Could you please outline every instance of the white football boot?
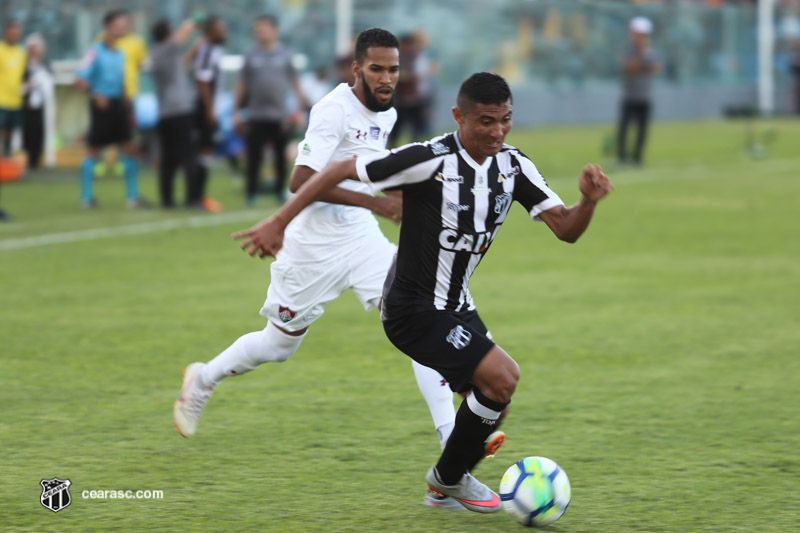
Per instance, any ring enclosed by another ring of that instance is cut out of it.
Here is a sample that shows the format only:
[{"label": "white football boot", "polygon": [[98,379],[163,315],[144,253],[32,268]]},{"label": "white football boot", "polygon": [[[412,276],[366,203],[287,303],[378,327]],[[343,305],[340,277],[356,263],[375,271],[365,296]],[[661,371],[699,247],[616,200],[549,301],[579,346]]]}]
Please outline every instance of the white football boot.
[{"label": "white football boot", "polygon": [[435,493],[429,489],[424,496],[423,504],[427,506],[441,508],[457,510],[466,510],[463,505],[453,498]]},{"label": "white football boot", "polygon": [[451,497],[462,505],[468,510],[481,513],[491,513],[498,512],[501,508],[501,501],[498,495],[487,486],[479,481],[469,473],[464,474],[457,484],[451,485],[446,485],[439,481],[435,466],[430,468],[425,478],[429,488],[434,494]]},{"label": "white football boot", "polygon": [[198,374],[205,367],[205,363],[196,362],[187,366],[183,373],[183,383],[180,395],[173,406],[174,412],[174,422],[180,435],[186,438],[192,437],[196,430],[198,420],[209,400],[214,389],[202,387],[199,382]]},{"label": "white football boot", "polygon": [[[435,507],[459,510],[464,510],[465,508],[459,501],[451,497],[438,494],[429,489],[426,493],[423,502],[424,505]],[[485,457],[493,457],[498,450],[503,446],[506,438],[504,432],[498,430],[489,435],[485,440]]]}]

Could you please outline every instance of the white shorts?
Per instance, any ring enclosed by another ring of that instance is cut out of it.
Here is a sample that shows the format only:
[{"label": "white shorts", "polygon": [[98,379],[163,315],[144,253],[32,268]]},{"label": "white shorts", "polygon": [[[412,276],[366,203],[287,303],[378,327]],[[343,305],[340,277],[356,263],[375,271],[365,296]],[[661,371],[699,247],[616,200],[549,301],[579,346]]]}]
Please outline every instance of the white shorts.
[{"label": "white shorts", "polygon": [[293,263],[290,255],[278,254],[278,258],[271,264],[271,279],[266,300],[260,313],[282,329],[292,332],[306,328],[323,314],[327,304],[339,297],[346,290],[351,288],[367,311],[377,308],[380,302],[384,282],[397,247],[378,231],[376,235],[355,242],[355,247],[345,249],[336,257],[327,257],[315,263]]}]

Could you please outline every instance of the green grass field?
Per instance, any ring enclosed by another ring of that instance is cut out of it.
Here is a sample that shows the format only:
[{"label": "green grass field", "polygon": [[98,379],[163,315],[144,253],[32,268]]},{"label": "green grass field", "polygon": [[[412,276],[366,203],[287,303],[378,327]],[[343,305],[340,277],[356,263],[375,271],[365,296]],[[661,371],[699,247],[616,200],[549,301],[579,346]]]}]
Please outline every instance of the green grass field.
[{"label": "green grass field", "polygon": [[[212,194],[228,206],[226,215],[125,210],[121,179],[100,180],[97,192],[103,208],[88,213],[78,207],[77,173],[53,172],[2,187],[2,203],[16,221],[0,226],[0,465],[0,528],[4,531],[382,531],[387,532],[522,531],[509,516],[450,512],[421,506],[424,473],[438,455],[438,442],[406,357],[387,342],[376,313],[365,313],[351,293],[332,304],[292,360],[225,381],[215,392],[194,439],[180,439],[172,424],[172,407],[186,363],[210,359],[241,334],[264,326],[258,313],[269,281],[268,263],[247,257],[228,236],[274,210],[268,200],[261,210],[242,211],[239,191],[222,168],[212,180]],[[475,475],[495,488],[507,466],[526,455],[543,455],[558,461],[570,476],[574,493],[570,509],[551,532],[784,532],[796,530],[800,506],[800,326],[800,124],[777,120],[778,137],[763,160],[743,156],[744,125],[728,122],[654,124],[646,169],[608,170],[617,190],[602,203],[588,233],[575,245],[562,244],[516,206],[472,284],[475,300],[498,342],[520,362],[522,377],[504,428],[510,440],[497,456],[482,463]],[[528,154],[568,204],[577,199],[577,174],[584,162],[601,161],[604,127],[516,130],[508,140]],[[73,505],[56,515],[39,504],[41,478],[70,478]],[[83,500],[82,490],[163,490],[163,500]],[[141,184],[147,196],[155,199],[154,173],[146,171]],[[75,242],[52,243],[48,234],[64,233]],[[397,228],[384,224],[388,236],[396,238]],[[109,235],[95,229],[128,228]]]}]

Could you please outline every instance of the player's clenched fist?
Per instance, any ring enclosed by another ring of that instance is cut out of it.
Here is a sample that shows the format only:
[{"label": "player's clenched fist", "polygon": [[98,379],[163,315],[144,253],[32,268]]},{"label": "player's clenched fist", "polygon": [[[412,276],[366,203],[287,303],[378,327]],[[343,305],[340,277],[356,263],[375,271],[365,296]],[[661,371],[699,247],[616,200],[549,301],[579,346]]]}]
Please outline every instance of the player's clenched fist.
[{"label": "player's clenched fist", "polygon": [[267,256],[275,256],[282,247],[285,227],[272,217],[261,222],[249,229],[235,233],[231,236],[234,240],[247,239],[242,243],[241,248],[252,256],[258,254],[261,259]]},{"label": "player's clenched fist", "polygon": [[579,188],[581,193],[591,201],[596,202],[611,192],[614,188],[609,179],[604,173],[599,165],[593,164],[587,164],[583,170],[579,182]]}]

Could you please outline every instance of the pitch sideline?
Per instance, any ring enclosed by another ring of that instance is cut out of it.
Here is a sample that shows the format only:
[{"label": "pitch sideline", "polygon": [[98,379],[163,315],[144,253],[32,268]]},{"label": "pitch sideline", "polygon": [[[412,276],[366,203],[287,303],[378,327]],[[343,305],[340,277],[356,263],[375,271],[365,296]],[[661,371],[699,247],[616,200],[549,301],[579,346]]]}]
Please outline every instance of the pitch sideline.
[{"label": "pitch sideline", "polygon": [[178,229],[188,229],[217,226],[235,222],[254,221],[264,217],[264,213],[252,210],[246,210],[214,215],[198,216],[170,219],[126,225],[46,234],[13,239],[0,240],[0,251],[16,250],[68,243],[96,240],[113,237],[139,235],[154,233]]}]

